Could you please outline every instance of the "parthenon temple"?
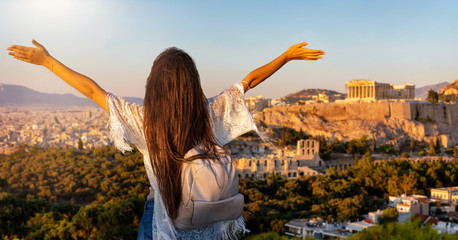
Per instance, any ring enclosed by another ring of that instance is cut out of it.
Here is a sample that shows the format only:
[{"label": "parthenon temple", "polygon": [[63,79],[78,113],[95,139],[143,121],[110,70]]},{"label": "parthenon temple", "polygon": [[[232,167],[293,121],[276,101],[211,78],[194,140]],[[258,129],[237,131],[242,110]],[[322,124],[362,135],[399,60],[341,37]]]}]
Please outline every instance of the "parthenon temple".
[{"label": "parthenon temple", "polygon": [[375,81],[367,80],[353,80],[346,83],[347,91],[347,99],[403,99],[414,99],[415,95],[415,85],[411,84],[401,85],[396,85],[385,83],[379,83]]}]

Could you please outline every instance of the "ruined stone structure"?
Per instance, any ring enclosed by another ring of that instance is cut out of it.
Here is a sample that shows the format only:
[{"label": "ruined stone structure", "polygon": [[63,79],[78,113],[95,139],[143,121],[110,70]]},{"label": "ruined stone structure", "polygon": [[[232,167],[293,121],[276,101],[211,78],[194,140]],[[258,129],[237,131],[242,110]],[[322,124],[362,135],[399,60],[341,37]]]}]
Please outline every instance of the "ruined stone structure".
[{"label": "ruined stone structure", "polygon": [[309,159],[309,158],[313,158],[313,156],[317,153],[319,153],[319,142],[315,140],[299,140],[297,143],[297,156],[302,156]]},{"label": "ruined stone structure", "polygon": [[401,85],[394,85],[386,83],[379,83],[375,81],[365,80],[353,80],[346,83],[347,92],[347,99],[376,99],[414,99],[415,95],[415,85],[411,84]]},{"label": "ruined stone structure", "polygon": [[225,144],[225,149],[229,150],[232,156],[238,158],[250,156],[264,155],[272,153],[271,152],[271,144],[258,139],[244,138],[246,139],[239,139],[232,141],[226,145]]},{"label": "ruined stone structure", "polygon": [[324,102],[322,103],[327,103],[333,100],[328,96],[329,95],[318,93],[320,94],[312,96],[312,100],[318,103]]},{"label": "ruined stone structure", "polygon": [[325,163],[319,156],[319,142],[315,140],[299,140],[297,144],[296,154],[293,156],[287,156],[284,149],[279,150],[276,156],[257,158],[242,158],[238,159],[237,169],[238,169],[240,178],[265,178],[268,174],[275,173],[286,178],[296,178],[300,176],[304,176],[321,174],[325,172],[327,168]]}]

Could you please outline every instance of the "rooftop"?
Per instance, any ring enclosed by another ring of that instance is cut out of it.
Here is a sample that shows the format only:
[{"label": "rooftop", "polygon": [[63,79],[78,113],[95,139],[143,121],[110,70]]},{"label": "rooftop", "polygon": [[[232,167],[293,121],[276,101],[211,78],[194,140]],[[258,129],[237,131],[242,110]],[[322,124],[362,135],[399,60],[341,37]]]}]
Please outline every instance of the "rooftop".
[{"label": "rooftop", "polygon": [[347,223],[346,229],[348,230],[352,230],[360,232],[361,231],[365,229],[376,225],[362,221],[358,221],[360,222],[352,222],[348,224]]},{"label": "rooftop", "polygon": [[447,192],[454,191],[458,191],[458,186],[453,186],[455,187],[438,188],[432,188],[431,191],[435,190],[436,191],[449,191]]}]

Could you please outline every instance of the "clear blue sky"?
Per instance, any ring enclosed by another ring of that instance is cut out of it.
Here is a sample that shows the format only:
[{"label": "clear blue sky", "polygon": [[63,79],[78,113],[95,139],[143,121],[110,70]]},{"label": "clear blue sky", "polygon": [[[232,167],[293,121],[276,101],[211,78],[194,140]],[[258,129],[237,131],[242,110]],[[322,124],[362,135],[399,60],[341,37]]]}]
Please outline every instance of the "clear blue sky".
[{"label": "clear blue sky", "polygon": [[346,82],[352,79],[366,79],[396,84],[412,83],[420,86],[458,79],[458,1],[295,1],[124,1],[108,0],[104,1],[70,0],[0,0],[0,83],[24,85],[39,91],[51,93],[77,93],[44,68],[17,61],[7,55],[6,47],[13,44],[30,45],[32,37],[47,47],[51,54],[68,66],[94,79],[106,90],[122,96],[143,97],[145,82],[155,57],[164,49],[171,46],[177,46],[188,52],[194,59],[200,72],[203,88],[208,97],[216,94],[224,88],[241,79],[252,70],[272,60],[294,43],[309,41],[309,48],[326,50],[327,54],[324,59],[315,62],[301,61],[291,62],[260,86],[250,91],[249,95],[264,95],[273,99],[304,88],[324,88],[344,92]]}]

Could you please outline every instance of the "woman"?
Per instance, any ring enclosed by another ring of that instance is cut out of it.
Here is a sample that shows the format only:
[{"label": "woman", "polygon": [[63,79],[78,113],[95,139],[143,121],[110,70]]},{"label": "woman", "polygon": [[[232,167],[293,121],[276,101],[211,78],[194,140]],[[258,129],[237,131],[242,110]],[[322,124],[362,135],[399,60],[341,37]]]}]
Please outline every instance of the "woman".
[{"label": "woman", "polygon": [[[242,217],[220,220],[216,222],[208,223],[187,230],[181,219],[189,200],[189,182],[195,173],[190,170],[195,164],[202,162],[222,173],[215,174],[215,183],[223,182],[237,186],[238,181],[234,163],[221,147],[225,144],[244,133],[253,130],[258,131],[244,103],[244,93],[266,79],[290,60],[316,60],[322,58],[323,51],[304,48],[308,43],[302,43],[291,46],[288,50],[271,62],[253,71],[242,80],[213,98],[206,99],[201,88],[198,72],[192,58],[180,49],[174,48],[167,49],[156,58],[147,82],[143,107],[128,103],[123,99],[106,92],[91,79],[70,69],[52,57],[42,45],[34,40],[32,42],[36,48],[13,45],[7,49],[10,55],[19,60],[44,66],[107,111],[110,116],[110,137],[121,151],[132,150],[126,141],[134,143],[144,156],[144,163],[152,189],[147,202],[144,216],[140,228],[139,239],[183,239],[187,238],[208,239],[227,238],[246,231]],[[239,192],[233,187],[227,192],[218,192],[217,196],[226,194],[230,196]],[[215,194],[213,190],[203,191],[204,196],[207,192]],[[154,210],[154,214],[147,213]]]}]

